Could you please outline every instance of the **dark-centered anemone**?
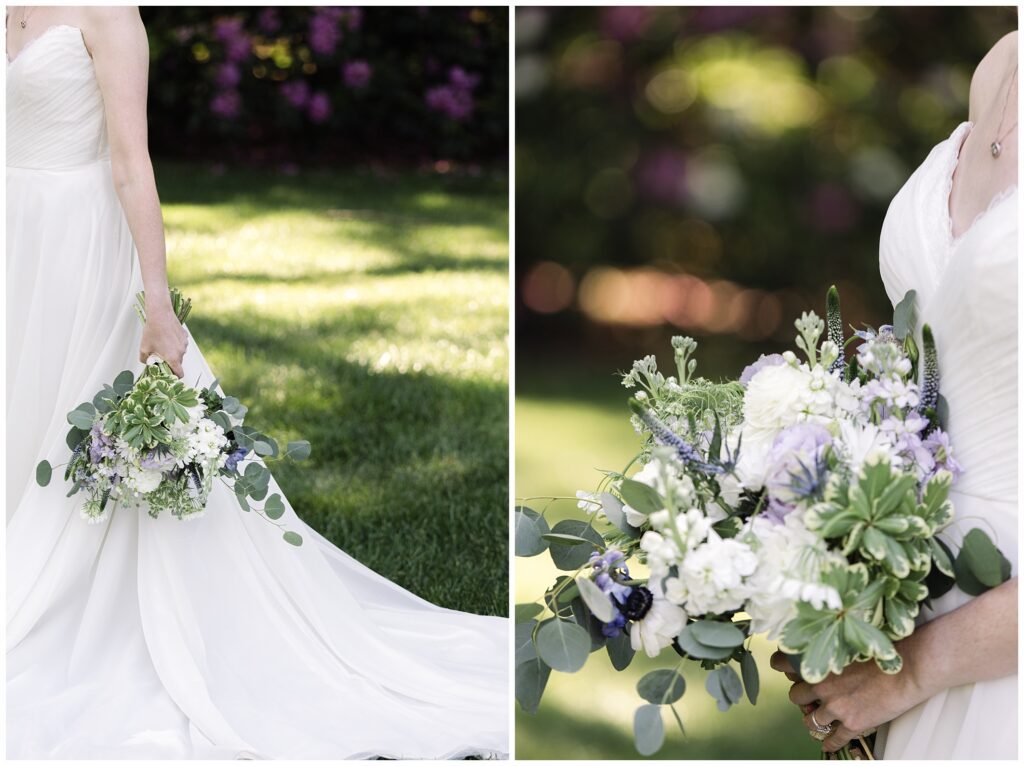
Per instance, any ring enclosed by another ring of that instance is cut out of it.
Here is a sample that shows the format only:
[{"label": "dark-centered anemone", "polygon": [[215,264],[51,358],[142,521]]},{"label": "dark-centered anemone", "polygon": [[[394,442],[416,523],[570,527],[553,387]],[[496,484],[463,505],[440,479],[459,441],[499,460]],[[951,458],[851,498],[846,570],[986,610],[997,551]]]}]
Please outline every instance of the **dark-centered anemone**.
[{"label": "dark-centered anemone", "polygon": [[632,621],[639,621],[648,613],[653,603],[653,595],[649,589],[643,586],[635,586],[620,608],[620,612],[628,619]]}]

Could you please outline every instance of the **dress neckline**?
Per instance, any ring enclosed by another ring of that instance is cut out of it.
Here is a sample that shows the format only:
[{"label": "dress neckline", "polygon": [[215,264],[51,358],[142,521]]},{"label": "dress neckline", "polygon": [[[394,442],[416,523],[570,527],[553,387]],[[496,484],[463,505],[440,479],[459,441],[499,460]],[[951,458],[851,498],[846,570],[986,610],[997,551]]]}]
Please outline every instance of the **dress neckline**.
[{"label": "dress neckline", "polygon": [[72,30],[78,32],[82,37],[84,45],[84,36],[81,29],[73,25],[63,24],[55,24],[49,26],[45,29],[41,33],[24,44],[13,59],[10,56],[7,44],[7,32],[5,24],[5,54],[8,66],[12,66],[34,45],[55,30],[64,29]]},{"label": "dress neckline", "polygon": [[954,225],[951,202],[955,172],[959,164],[961,152],[966,141],[973,130],[974,123],[970,121],[964,121],[954,130],[949,139],[953,144],[952,156],[946,179],[946,187],[943,199],[944,203],[944,213],[949,251],[953,250],[967,235],[971,233],[984,218],[1018,190],[1017,183],[1012,183],[994,195],[986,205],[959,235],[954,235]]}]

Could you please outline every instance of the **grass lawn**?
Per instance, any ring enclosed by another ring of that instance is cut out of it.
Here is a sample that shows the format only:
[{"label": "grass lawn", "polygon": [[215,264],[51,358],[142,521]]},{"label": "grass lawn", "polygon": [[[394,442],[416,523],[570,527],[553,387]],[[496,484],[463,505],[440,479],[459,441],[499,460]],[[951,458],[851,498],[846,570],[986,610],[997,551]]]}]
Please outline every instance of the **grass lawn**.
[{"label": "grass lawn", "polygon": [[304,520],[357,559],[424,598],[447,607],[495,615],[507,614],[508,497],[507,180],[490,177],[456,179],[408,172],[384,176],[369,173],[308,171],[288,176],[273,171],[237,170],[215,173],[205,167],[163,163],[156,166],[167,231],[170,279],[195,301],[189,327],[225,390],[249,405],[248,422],[281,439],[307,438],[314,448],[311,461],[273,469],[289,501]]},{"label": "grass lawn", "polygon": [[[622,470],[638,449],[639,439],[628,422],[627,394],[609,370],[584,369],[578,364],[548,362],[532,367],[520,349],[517,365],[516,433],[516,496],[547,495],[573,495],[577,489],[592,490],[601,478],[597,468]],[[643,702],[636,692],[636,682],[648,671],[675,661],[637,657],[625,672],[616,673],[603,650],[593,655],[583,670],[575,674],[552,673],[538,712],[534,717],[516,710],[516,756],[525,759],[641,759],[633,747],[632,724],[634,710]],[[807,734],[798,711],[788,700],[789,681],[768,667],[768,659],[774,647],[757,638],[752,645],[761,671],[761,692],[756,708],[745,699],[728,713],[720,713],[704,686],[707,673],[694,665],[686,668],[687,692],[676,706],[687,729],[684,738],[669,713],[663,716],[668,738],[655,759],[736,759],[817,758],[821,749]],[[515,590],[517,603],[536,600],[559,574],[546,553],[536,557],[515,559]],[[578,514],[572,501],[552,505],[547,515],[551,522]],[[544,504],[534,501],[531,505],[539,511]]]}]

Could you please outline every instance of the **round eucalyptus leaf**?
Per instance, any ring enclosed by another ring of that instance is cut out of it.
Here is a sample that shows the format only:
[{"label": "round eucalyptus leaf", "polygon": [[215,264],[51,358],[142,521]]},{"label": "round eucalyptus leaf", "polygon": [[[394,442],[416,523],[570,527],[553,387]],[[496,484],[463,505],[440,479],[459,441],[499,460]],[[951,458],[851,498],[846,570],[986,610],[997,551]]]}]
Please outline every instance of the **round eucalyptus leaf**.
[{"label": "round eucalyptus leaf", "polygon": [[44,460],[37,465],[36,472],[36,480],[39,485],[43,487],[47,486],[50,482],[52,477],[52,466],[48,461]]},{"label": "round eucalyptus leaf", "polygon": [[597,619],[604,623],[610,623],[615,617],[615,609],[611,602],[610,597],[606,594],[591,580],[585,577],[581,577],[576,580],[582,599],[589,609]]},{"label": "round eucalyptus leaf", "polygon": [[720,660],[725,659],[732,655],[734,649],[725,647],[712,647],[705,645],[698,641],[692,632],[692,624],[686,626],[676,638],[675,642],[682,651],[691,658],[697,659]]},{"label": "round eucalyptus leaf", "polygon": [[660,706],[656,705],[643,705],[637,709],[634,718],[634,737],[636,750],[642,755],[649,756],[657,752],[663,744],[665,735]]},{"label": "round eucalyptus leaf", "polygon": [[573,571],[580,568],[589,561],[591,553],[597,548],[604,546],[604,541],[600,534],[585,521],[573,519],[567,519],[559,522],[551,529],[553,533],[572,536],[584,539],[589,544],[584,544],[570,546],[560,545],[551,546],[549,550],[552,560],[557,568],[563,571]]},{"label": "round eucalyptus leaf", "polygon": [[516,665],[515,671],[515,696],[523,711],[531,715],[536,713],[550,674],[551,669],[537,657]]},{"label": "round eucalyptus leaf", "polygon": [[572,535],[556,533],[546,533],[541,537],[550,543],[569,546],[583,544],[588,542],[585,538]]},{"label": "round eucalyptus leaf", "polygon": [[536,636],[536,649],[540,658],[555,671],[570,673],[576,672],[583,667],[590,653],[591,639],[588,631],[574,622],[552,619],[542,624]]},{"label": "round eucalyptus leaf", "polygon": [[540,604],[534,603],[517,603],[515,606],[515,624],[528,623],[543,612],[544,608]]},{"label": "round eucalyptus leaf", "polygon": [[89,433],[89,429],[81,429],[73,426],[68,432],[66,439],[66,444],[73,452]]},{"label": "round eucalyptus leaf", "polygon": [[607,652],[612,665],[617,671],[621,671],[627,668],[630,664],[635,654],[635,650],[632,648],[629,633],[625,630],[617,636],[609,639],[606,645]]},{"label": "round eucalyptus leaf", "polygon": [[269,442],[262,440],[257,440],[254,444],[254,450],[259,456],[266,457],[272,454],[273,449]]},{"label": "round eucalyptus leaf", "polygon": [[287,542],[297,547],[302,545],[303,541],[302,537],[297,533],[293,531],[286,531],[283,535],[283,539]]},{"label": "round eucalyptus leaf", "polygon": [[549,543],[543,539],[543,535],[550,531],[547,521],[538,513],[532,509],[525,506],[518,506],[515,510],[515,555],[519,557],[530,557],[538,555],[548,549]]},{"label": "round eucalyptus leaf", "polygon": [[311,446],[309,441],[305,440],[296,440],[288,443],[284,457],[297,461],[301,461],[309,458],[311,451]]},{"label": "round eucalyptus leaf", "polygon": [[690,629],[698,642],[706,646],[725,648],[733,648],[741,645],[745,638],[741,630],[731,623],[711,620],[701,620],[690,625]]},{"label": "round eucalyptus leaf", "polygon": [[233,414],[238,410],[240,403],[236,397],[230,396],[225,396],[222,401],[222,409],[229,414]]},{"label": "round eucalyptus leaf", "polygon": [[264,506],[264,513],[270,518],[276,520],[282,517],[285,511],[285,507],[280,495],[275,493],[268,498]]},{"label": "round eucalyptus leaf", "polygon": [[671,704],[677,701],[683,696],[686,686],[684,677],[672,669],[658,669],[648,673],[640,679],[637,685],[637,691],[641,698],[648,702],[656,705]]},{"label": "round eucalyptus leaf", "polygon": [[132,389],[135,381],[133,373],[129,370],[124,370],[117,375],[113,382],[112,387],[116,392],[118,396],[122,396]]},{"label": "round eucalyptus leaf", "polygon": [[711,671],[706,679],[706,690],[716,699],[719,710],[724,711],[741,700],[743,692],[742,683],[733,669],[728,665],[723,665]]},{"label": "round eucalyptus leaf", "polygon": [[973,528],[964,537],[961,550],[958,558],[963,558],[972,573],[980,583],[990,588],[998,586],[1002,582],[1000,568],[1000,553],[988,535],[981,529]]},{"label": "round eucalyptus leaf", "polygon": [[537,620],[532,620],[517,624],[514,629],[514,653],[516,665],[526,662],[537,657],[537,653],[533,640],[533,632],[537,625]]},{"label": "round eucalyptus leaf", "polygon": [[91,429],[96,415],[96,408],[90,403],[86,403],[68,413],[67,420],[70,424],[80,429],[87,430]]}]

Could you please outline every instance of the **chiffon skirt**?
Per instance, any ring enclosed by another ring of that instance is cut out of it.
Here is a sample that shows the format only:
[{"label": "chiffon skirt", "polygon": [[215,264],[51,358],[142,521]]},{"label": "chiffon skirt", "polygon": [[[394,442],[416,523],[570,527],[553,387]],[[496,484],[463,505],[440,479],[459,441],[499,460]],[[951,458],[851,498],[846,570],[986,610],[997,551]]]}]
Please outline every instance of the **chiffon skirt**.
[{"label": "chiffon skirt", "polygon": [[[142,327],[131,305],[142,286],[130,234],[113,188],[109,160],[67,170],[49,171],[7,168],[7,755],[12,758],[405,758],[504,757],[508,751],[508,620],[447,610],[426,602],[364,567],[301,522],[287,503],[283,523],[304,535],[302,547],[289,546],[267,519],[241,511],[229,489],[216,483],[204,516],[189,522],[116,507],[107,522],[90,526],[79,515],[80,495],[67,499],[60,468],[45,489],[34,482],[34,465],[41,459],[66,463],[66,414],[124,369],[141,370],[137,357]],[[187,383],[210,382],[214,377],[191,337],[183,368]]]}]

